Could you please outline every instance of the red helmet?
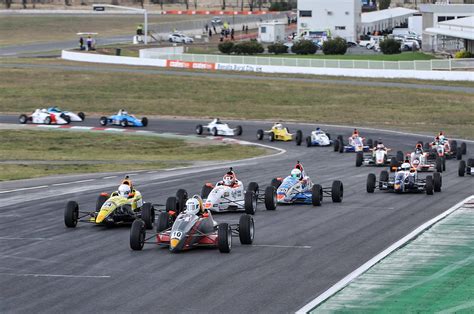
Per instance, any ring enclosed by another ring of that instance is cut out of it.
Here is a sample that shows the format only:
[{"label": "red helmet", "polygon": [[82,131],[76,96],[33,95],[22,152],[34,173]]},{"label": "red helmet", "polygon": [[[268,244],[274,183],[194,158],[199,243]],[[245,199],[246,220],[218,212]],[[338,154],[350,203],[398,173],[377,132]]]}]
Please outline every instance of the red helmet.
[{"label": "red helmet", "polygon": [[422,148],[422,145],[419,143],[417,143],[416,146],[416,148]]},{"label": "red helmet", "polygon": [[224,184],[229,186],[234,184],[236,180],[236,176],[231,167],[230,170],[223,176],[223,180]]}]

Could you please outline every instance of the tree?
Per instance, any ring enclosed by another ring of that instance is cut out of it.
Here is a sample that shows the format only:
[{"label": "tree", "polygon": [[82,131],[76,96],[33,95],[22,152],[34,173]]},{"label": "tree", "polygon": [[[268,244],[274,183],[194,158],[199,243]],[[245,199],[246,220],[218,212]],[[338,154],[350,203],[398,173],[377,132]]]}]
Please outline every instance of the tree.
[{"label": "tree", "polygon": [[257,0],[248,0],[248,3],[250,11],[253,11],[255,5],[255,1]]},{"label": "tree", "polygon": [[226,1],[224,0],[222,0],[222,10],[225,10],[226,8]]},{"label": "tree", "polygon": [[389,8],[391,3],[391,0],[378,0],[378,4],[379,10],[384,10]]}]

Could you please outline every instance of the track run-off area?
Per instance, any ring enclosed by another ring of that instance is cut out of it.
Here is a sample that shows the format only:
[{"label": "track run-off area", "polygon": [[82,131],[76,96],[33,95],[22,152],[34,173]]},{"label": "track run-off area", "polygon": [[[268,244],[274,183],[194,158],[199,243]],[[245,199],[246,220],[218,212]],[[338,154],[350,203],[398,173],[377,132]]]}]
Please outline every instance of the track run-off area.
[{"label": "track run-off area", "polygon": [[[188,168],[128,173],[147,202],[162,204],[180,188],[186,189],[190,195],[199,193],[205,182],[216,183],[231,165],[245,185],[254,180],[262,186],[269,185],[272,178],[288,175],[298,159],[304,164],[306,172],[314,182],[327,186],[334,180],[341,180],[345,186],[343,203],[333,203],[326,197],[321,207],[303,205],[279,206],[276,211],[267,211],[260,205],[255,216],[255,242],[250,247],[235,243],[231,254],[221,254],[216,250],[196,250],[175,254],[155,246],[147,246],[141,253],[129,249],[129,227],[103,228],[82,223],[75,229],[66,229],[63,220],[63,211],[67,200],[76,200],[81,208],[87,210],[93,208],[100,192],[110,192],[118,186],[125,173],[91,174],[49,177],[0,183],[0,219],[0,288],[0,312],[87,312],[240,313],[244,312],[283,313],[296,311],[382,251],[426,222],[474,193],[472,178],[457,176],[458,161],[447,160],[447,170],[442,173],[443,183],[442,192],[431,196],[424,194],[389,194],[378,191],[373,194],[366,193],[366,180],[368,172],[381,173],[379,168],[355,167],[355,154],[341,154],[334,152],[332,147],[316,147],[296,146],[294,142],[269,142],[265,140],[259,143],[282,149],[279,153],[263,158]],[[362,136],[374,139],[382,138],[385,145],[393,150],[411,151],[418,140],[429,141],[432,136],[359,128]],[[204,120],[151,119],[147,131],[193,135],[195,126]],[[239,121],[243,128],[242,141],[256,142],[256,130],[271,128],[271,122]],[[340,134],[347,138],[354,127],[321,126],[334,138]],[[213,215],[218,222],[237,222],[240,212]],[[285,123],[293,132],[300,128],[306,137],[316,125]],[[17,116],[0,116],[0,123],[17,123]],[[86,118],[84,126],[99,126],[97,117]],[[474,151],[474,142],[465,140],[469,157]]]}]

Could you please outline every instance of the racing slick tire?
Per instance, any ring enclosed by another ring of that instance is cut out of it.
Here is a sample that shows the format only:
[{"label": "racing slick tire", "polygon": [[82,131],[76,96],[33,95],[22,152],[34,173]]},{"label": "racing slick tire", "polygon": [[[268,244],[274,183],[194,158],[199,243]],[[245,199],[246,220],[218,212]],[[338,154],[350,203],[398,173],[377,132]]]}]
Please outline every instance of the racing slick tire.
[{"label": "racing slick tire", "polygon": [[339,139],[336,139],[334,142],[334,152],[338,152],[339,150],[340,143]]},{"label": "racing slick tire", "polygon": [[454,155],[456,155],[455,152],[456,154],[458,149],[457,142],[456,140],[452,140],[451,142],[450,140],[450,149],[453,154],[454,152]]},{"label": "racing slick tire", "polygon": [[145,223],[146,229],[150,230],[153,229],[153,225],[155,221],[155,214],[154,207],[149,203],[145,203],[142,205],[141,212],[141,218]]},{"label": "racing slick tire", "polygon": [[166,201],[165,209],[167,212],[171,212],[178,213],[178,202],[176,197],[168,197]]},{"label": "racing slick tire", "polygon": [[442,178],[440,173],[436,172],[437,173],[433,173],[433,182],[434,192],[441,192],[442,182]]},{"label": "racing slick tire", "polygon": [[144,221],[140,219],[136,219],[132,224],[130,231],[130,248],[133,250],[138,251],[143,249],[146,235],[146,226]]},{"label": "racing slick tire", "polygon": [[402,162],[404,161],[404,155],[403,151],[397,151],[396,156],[397,161],[401,163]]},{"label": "racing slick tire", "polygon": [[428,142],[424,143],[423,148],[424,151],[429,152],[431,149],[430,144],[431,143]]},{"label": "racing slick tire", "polygon": [[433,195],[434,190],[434,186],[433,177],[430,175],[426,177],[426,181],[425,186],[426,194],[429,195]]},{"label": "racing slick tire", "polygon": [[467,153],[467,144],[464,142],[462,142],[460,146],[460,149],[462,153],[462,155],[466,155]]},{"label": "racing slick tire", "polygon": [[203,126],[200,124],[196,126],[195,130],[196,134],[201,135],[202,135],[203,131]]},{"label": "racing slick tire", "polygon": [[159,233],[168,229],[171,227],[171,221],[170,216],[168,212],[160,212],[156,223],[156,233]]},{"label": "racing slick tire", "polygon": [[363,152],[357,152],[356,157],[356,164],[355,162],[356,167],[361,167],[363,162]]},{"label": "racing slick tire", "polygon": [[369,146],[369,148],[373,148],[374,146],[373,140],[369,138],[367,141],[367,146]]},{"label": "racing slick tire", "polygon": [[243,132],[243,130],[242,126],[238,125],[237,127],[236,125],[235,131],[235,135],[237,136],[241,136]]},{"label": "racing slick tire", "polygon": [[85,116],[84,112],[80,112],[77,114],[79,118],[83,121],[85,120]]},{"label": "racing slick tire", "polygon": [[23,114],[19,116],[19,123],[22,124],[26,124],[28,120],[28,117],[24,114]]},{"label": "racing slick tire", "polygon": [[446,171],[446,159],[447,158],[443,157],[442,158],[443,171]]},{"label": "racing slick tire", "polygon": [[97,213],[99,212],[103,205],[107,200],[109,198],[108,195],[104,194],[100,194],[96,202],[96,206],[95,211]]},{"label": "racing slick tire", "polygon": [[275,187],[271,186],[267,186],[265,190],[264,200],[265,202],[265,206],[267,210],[276,210],[277,204],[276,190]]},{"label": "racing slick tire", "polygon": [[311,147],[312,145],[312,143],[311,136],[307,136],[306,139],[306,143],[307,147]]},{"label": "racing slick tire", "polygon": [[463,160],[462,159],[459,163],[458,171],[458,175],[461,177],[464,177],[465,176],[466,168],[466,162]]},{"label": "racing slick tire", "polygon": [[208,198],[209,193],[214,189],[208,184],[206,184],[202,187],[201,192],[201,198],[204,199]]},{"label": "racing slick tire", "polygon": [[373,148],[377,147],[378,143],[378,140],[374,140],[373,143]]},{"label": "racing slick tire", "polygon": [[389,174],[388,172],[384,170],[385,171],[381,171],[379,179],[380,186],[382,183],[383,182],[388,182],[389,180]]},{"label": "racing slick tire", "polygon": [[144,116],[141,120],[141,122],[143,126],[143,127],[147,127],[148,123],[148,119],[145,117]]},{"label": "racing slick tire", "polygon": [[78,220],[79,212],[79,207],[76,201],[68,201],[64,213],[64,220],[66,227],[71,228],[75,228],[77,224]]},{"label": "racing slick tire", "polygon": [[392,157],[390,161],[390,172],[395,172],[399,165],[399,163],[396,157]]},{"label": "racing slick tire", "polygon": [[457,160],[461,160],[462,158],[462,149],[458,149],[456,152],[456,158]]},{"label": "racing slick tire", "polygon": [[251,182],[248,184],[247,191],[252,191],[256,193],[257,194],[258,194],[259,188],[259,187],[258,183],[254,182]]},{"label": "racing slick tire", "polygon": [[314,184],[312,188],[312,205],[315,206],[321,206],[321,205],[323,198],[323,190],[321,185],[317,184]]},{"label": "racing slick tire", "polygon": [[278,179],[277,178],[273,178],[271,182],[271,186],[272,186],[276,189],[278,189],[282,182]]},{"label": "racing slick tire", "polygon": [[50,117],[49,116],[45,118],[44,123],[48,125],[50,125],[52,121]]},{"label": "racing slick tire", "polygon": [[257,207],[257,196],[254,191],[246,191],[244,197],[244,208],[246,213],[252,215],[254,215],[256,211]]},{"label": "racing slick tire", "polygon": [[106,126],[108,121],[107,122],[107,117],[104,117],[104,116],[100,118],[100,125],[102,126]]},{"label": "racing slick tire", "polygon": [[270,142],[274,142],[275,140],[275,134],[272,132],[270,132],[269,135],[269,140]]},{"label": "racing slick tire", "polygon": [[256,137],[257,135],[257,140],[262,140],[264,136],[264,131],[262,129],[258,129],[260,130],[257,130],[257,134]]},{"label": "racing slick tire", "polygon": [[341,181],[337,180],[336,180],[332,182],[331,193],[332,200],[333,202],[338,203],[342,202],[343,196],[343,184]]},{"label": "racing slick tire", "polygon": [[221,223],[218,225],[218,229],[217,246],[218,248],[221,253],[230,253],[232,246],[232,231],[230,226],[226,223]]},{"label": "racing slick tire", "polygon": [[339,153],[344,153],[344,144],[342,140],[339,140],[339,142],[338,149]]},{"label": "racing slick tire", "polygon": [[248,215],[241,215],[240,219],[239,220],[239,235],[240,243],[244,245],[249,245],[253,243],[255,230],[254,232],[254,221],[252,216]]},{"label": "racing slick tire", "polygon": [[330,141],[331,139],[331,137],[329,133],[326,133],[327,136]]},{"label": "racing slick tire", "polygon": [[186,202],[188,199],[188,194],[186,190],[184,189],[179,189],[176,193],[177,205],[178,213],[181,213],[185,208]]},{"label": "racing slick tire", "polygon": [[70,124],[71,123],[71,119],[70,116],[67,115],[63,113],[60,115],[60,119],[61,118],[66,121],[66,124]]},{"label": "racing slick tire", "polygon": [[217,127],[216,129],[215,127],[211,129],[211,134],[214,136],[218,136],[218,132]]},{"label": "racing slick tire", "polygon": [[443,172],[442,162],[441,158],[437,158],[435,162],[435,168],[436,172],[440,172],[439,173]]},{"label": "racing slick tire", "polygon": [[122,119],[120,122],[120,126],[125,127],[129,126],[128,125],[128,121],[126,119]]},{"label": "racing slick tire", "polygon": [[297,130],[296,133],[295,142],[296,140],[296,145],[299,146],[301,145],[303,137],[303,134],[301,130]]},{"label": "racing slick tire", "polygon": [[374,193],[376,184],[376,178],[375,174],[371,173],[369,173],[367,178],[366,189],[368,193]]},{"label": "racing slick tire", "polygon": [[470,167],[474,167],[474,158],[469,158],[467,161],[467,166]]}]

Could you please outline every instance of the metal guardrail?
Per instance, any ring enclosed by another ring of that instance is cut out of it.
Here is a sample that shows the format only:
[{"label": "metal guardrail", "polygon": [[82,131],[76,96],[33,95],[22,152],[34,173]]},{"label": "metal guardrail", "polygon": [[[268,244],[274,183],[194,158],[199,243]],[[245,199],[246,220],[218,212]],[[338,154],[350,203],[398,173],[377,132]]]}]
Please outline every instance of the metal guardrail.
[{"label": "metal guardrail", "polygon": [[212,55],[206,54],[161,54],[154,56],[160,59],[177,60],[189,62],[223,63],[236,64],[242,64],[266,66],[285,66],[306,67],[329,68],[366,69],[414,70],[421,70],[425,71],[442,70],[450,71],[455,70],[474,70],[474,59],[439,59],[427,60],[405,61],[384,61],[362,60],[347,60],[296,58],[273,57],[251,56]]}]

